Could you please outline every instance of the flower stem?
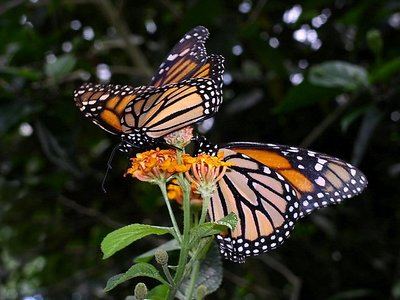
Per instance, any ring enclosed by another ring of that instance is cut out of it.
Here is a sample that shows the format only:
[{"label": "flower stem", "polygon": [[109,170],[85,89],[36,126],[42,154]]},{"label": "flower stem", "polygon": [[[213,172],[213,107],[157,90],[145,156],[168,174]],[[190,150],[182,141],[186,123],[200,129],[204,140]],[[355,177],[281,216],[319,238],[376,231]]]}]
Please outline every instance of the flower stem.
[{"label": "flower stem", "polygon": [[174,297],[184,277],[185,269],[186,269],[189,252],[189,242],[190,236],[189,236],[191,225],[190,200],[190,192],[191,186],[189,182],[179,173],[178,182],[182,189],[183,193],[183,215],[184,221],[183,232],[183,236],[181,244],[181,249],[178,264],[174,278],[175,286],[171,288],[169,292],[168,299],[172,300]]},{"label": "flower stem", "polygon": [[192,299],[193,292],[196,286],[196,283],[198,278],[200,267],[200,260],[196,260],[194,263],[194,266],[193,266],[190,278],[190,282],[189,287],[186,294],[187,299]]},{"label": "flower stem", "polygon": [[209,195],[202,195],[203,201],[202,206],[202,210],[199,222],[199,225],[203,224],[205,222],[208,209],[208,208],[210,201],[211,196]]},{"label": "flower stem", "polygon": [[196,261],[200,261],[199,262],[203,261],[207,254],[211,245],[212,245],[213,237],[208,237],[201,239],[199,242],[199,247],[193,252],[195,253],[191,253],[191,257],[188,263],[187,262],[187,267],[184,276],[188,276],[189,272],[192,268]]},{"label": "flower stem", "polygon": [[168,268],[168,265],[166,264],[161,266],[163,267],[162,268],[165,275],[168,281],[171,285],[173,288],[175,285],[175,283]]},{"label": "flower stem", "polygon": [[171,207],[170,202],[167,195],[166,182],[158,184],[161,191],[165,202],[169,212],[170,218],[172,222],[175,234],[175,237],[179,243],[180,244],[182,243],[181,236],[181,234],[178,226],[173,212]]}]

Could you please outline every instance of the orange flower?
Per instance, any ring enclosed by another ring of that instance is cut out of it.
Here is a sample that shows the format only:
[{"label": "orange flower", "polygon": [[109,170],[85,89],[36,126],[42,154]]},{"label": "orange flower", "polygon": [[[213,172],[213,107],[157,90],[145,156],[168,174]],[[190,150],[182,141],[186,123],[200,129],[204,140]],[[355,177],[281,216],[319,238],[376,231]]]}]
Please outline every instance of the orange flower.
[{"label": "orange flower", "polygon": [[182,159],[183,163],[179,163],[177,159],[176,150],[171,149],[161,150],[158,147],[156,150],[152,150],[136,154],[136,158],[131,158],[131,167],[127,171],[125,175],[130,175],[140,180],[154,183],[165,182],[173,175],[180,172],[187,172],[190,168],[190,156],[187,154],[182,154]]},{"label": "orange flower", "polygon": [[219,152],[216,156],[211,156],[207,154],[201,154],[194,158],[194,160],[191,165],[191,175],[188,170],[185,174],[188,180],[192,182],[196,187],[203,197],[207,195],[209,198],[215,190],[217,182],[224,176],[228,168],[234,164],[223,161],[223,153]]}]

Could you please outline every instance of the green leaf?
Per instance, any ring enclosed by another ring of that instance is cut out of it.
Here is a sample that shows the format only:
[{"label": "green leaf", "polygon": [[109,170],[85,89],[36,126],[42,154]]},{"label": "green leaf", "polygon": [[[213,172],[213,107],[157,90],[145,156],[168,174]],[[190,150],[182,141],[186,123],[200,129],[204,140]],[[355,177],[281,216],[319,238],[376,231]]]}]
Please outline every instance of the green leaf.
[{"label": "green leaf", "polygon": [[354,142],[353,154],[351,161],[354,165],[358,165],[361,161],[368,147],[370,141],[374,134],[373,134],[379,124],[384,117],[384,113],[375,105],[371,105],[366,112],[363,119],[356,138]]},{"label": "green leaf", "polygon": [[105,288],[104,291],[108,292],[113,289],[118,285],[126,281],[136,277],[143,276],[149,277],[155,279],[159,281],[165,285],[168,285],[167,281],[163,279],[159,272],[153,265],[146,263],[139,263],[132,266],[129,270],[124,273],[119,274],[114,276],[109,279]]},{"label": "green leaf", "polygon": [[221,219],[215,222],[216,223],[220,225],[223,225],[227,227],[232,230],[234,230],[237,224],[238,220],[238,218],[235,213],[232,212],[228,214],[228,215]]},{"label": "green leaf", "polygon": [[343,116],[340,122],[341,128],[345,133],[352,123],[363,115],[365,114],[368,109],[368,107],[361,107],[361,108],[354,110],[351,111]]},{"label": "green leaf", "polygon": [[60,80],[73,70],[74,67],[76,63],[76,57],[70,54],[65,54],[56,58],[55,62],[46,63],[44,67],[44,69],[46,76],[56,81]]},{"label": "green leaf", "polygon": [[7,74],[24,78],[28,80],[32,80],[33,81],[38,80],[42,77],[42,73],[32,68],[28,67],[13,67],[10,66],[0,69],[0,73]]},{"label": "green leaf", "polygon": [[[195,296],[197,288],[201,285],[207,286],[206,295],[210,294],[214,292],[218,289],[222,282],[223,276],[223,271],[221,257],[216,243],[214,243],[210,250],[207,254],[206,258],[201,262],[199,273],[199,277],[198,277],[195,285],[194,294]],[[187,299],[186,295],[189,287],[190,281],[186,279],[181,285],[176,296],[179,299]]]},{"label": "green leaf", "polygon": [[159,285],[150,290],[146,297],[147,299],[156,300],[165,300],[167,297],[169,290],[169,286],[168,286],[164,284],[163,285]]},{"label": "green leaf", "polygon": [[0,104],[0,136],[4,134],[15,126],[20,123],[27,118],[29,120],[30,116],[42,110],[43,110],[44,106],[39,102],[33,103],[24,101],[19,99],[16,99],[12,101],[6,101]]},{"label": "green leaf", "polygon": [[373,53],[378,57],[382,51],[383,47],[383,42],[382,35],[380,31],[376,29],[372,29],[367,32],[366,37],[367,42],[368,46]]},{"label": "green leaf", "polygon": [[400,57],[390,60],[383,64],[378,68],[372,71],[370,75],[369,80],[371,83],[384,82],[388,80],[394,76],[400,73]]},{"label": "green leaf", "polygon": [[218,234],[225,230],[226,226],[214,223],[205,223],[196,227],[192,228],[190,235],[191,235],[191,243],[197,243],[199,239],[203,238],[204,237],[213,235]]},{"label": "green leaf", "polygon": [[368,73],[366,69],[360,66],[341,61],[328,61],[314,66],[310,68],[309,76],[308,78],[311,83],[315,85],[326,87],[336,88],[340,88],[346,91],[353,91],[362,87],[367,87],[369,84],[368,77]]},{"label": "green leaf", "polygon": [[169,241],[168,241],[165,243],[136,257],[134,260],[134,262],[147,262],[153,258],[157,250],[164,250],[168,252],[169,251],[178,250],[181,248],[177,240],[173,239]]},{"label": "green leaf", "polygon": [[213,235],[218,234],[225,230],[226,228],[227,227],[232,230],[234,229],[237,223],[238,219],[237,217],[234,213],[230,213],[230,214],[219,220],[214,222],[209,222],[193,227],[190,234],[191,236],[191,243],[197,243],[199,239],[200,239],[204,237]]},{"label": "green leaf", "polygon": [[324,101],[331,99],[337,95],[341,92],[336,88],[330,88],[319,86],[314,85],[307,81],[303,81],[300,85],[294,86],[290,89],[282,102],[274,110],[274,112],[280,114],[289,112],[300,108],[309,106],[319,102]]},{"label": "green leaf", "polygon": [[103,240],[101,244],[101,249],[103,253],[103,260],[111,256],[118,251],[124,248],[135,241],[152,234],[163,235],[170,232],[171,228],[154,226],[142,224],[132,224],[116,230],[108,234]]}]

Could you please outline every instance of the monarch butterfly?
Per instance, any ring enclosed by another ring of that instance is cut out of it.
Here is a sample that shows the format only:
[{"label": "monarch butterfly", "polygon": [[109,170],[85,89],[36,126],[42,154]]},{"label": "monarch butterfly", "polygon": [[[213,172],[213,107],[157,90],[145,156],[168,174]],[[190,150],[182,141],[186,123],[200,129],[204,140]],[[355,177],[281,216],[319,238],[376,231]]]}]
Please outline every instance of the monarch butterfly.
[{"label": "monarch butterfly", "polygon": [[134,88],[126,85],[107,85],[87,83],[83,85],[74,92],[75,103],[85,115],[102,128],[111,133],[121,135],[122,141],[119,148],[123,151],[127,151],[130,147],[142,147],[156,143],[156,139],[177,130],[210,117],[217,112],[222,102],[222,77],[224,69],[224,57],[217,55],[206,55],[205,42],[209,35],[208,31],[205,27],[197,26],[186,34],[174,47],[167,56],[152,79],[149,86],[142,86]]},{"label": "monarch butterfly", "polygon": [[343,200],[359,194],[367,186],[367,181],[363,173],[353,166],[337,158],[305,149],[281,145],[245,142],[238,142],[225,144],[220,147],[212,146],[203,139],[200,143],[200,151],[215,155],[217,151],[223,152],[225,161],[234,163],[219,182],[217,191],[213,194],[208,212],[211,221],[218,220],[229,213],[234,212],[238,218],[238,224],[234,230],[220,234],[217,238],[222,255],[227,259],[236,262],[244,262],[245,257],[258,255],[278,247],[288,238],[297,220],[316,209],[339,203]]}]

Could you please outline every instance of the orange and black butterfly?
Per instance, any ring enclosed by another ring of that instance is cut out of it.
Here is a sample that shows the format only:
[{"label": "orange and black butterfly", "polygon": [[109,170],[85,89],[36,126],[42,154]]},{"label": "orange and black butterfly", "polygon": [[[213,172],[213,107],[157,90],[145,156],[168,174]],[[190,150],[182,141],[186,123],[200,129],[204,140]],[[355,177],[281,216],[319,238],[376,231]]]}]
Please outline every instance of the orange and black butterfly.
[{"label": "orange and black butterfly", "polygon": [[224,58],[219,55],[206,55],[205,42],[209,35],[208,31],[205,27],[197,26],[186,34],[174,47],[161,65],[148,86],[132,87],[125,85],[107,85],[87,83],[83,85],[74,92],[75,103],[85,115],[102,128],[111,133],[120,135],[122,139],[120,150],[126,151],[132,147],[143,147],[150,144],[154,144],[157,139],[165,135],[213,116],[217,111],[222,102],[222,90],[224,66]]},{"label": "orange and black butterfly", "polygon": [[282,244],[289,236],[297,220],[316,209],[339,203],[360,193],[367,186],[367,181],[363,173],[353,166],[337,158],[305,149],[280,145],[246,142],[228,143],[218,147],[212,146],[202,139],[199,152],[214,154],[219,151],[223,152],[225,161],[233,163],[224,176],[218,183],[218,188],[212,197],[208,213],[211,220],[216,221],[232,212],[238,217],[238,223],[235,229],[217,236],[221,253],[225,258],[235,262],[244,262],[246,256],[255,256],[273,249]]}]

